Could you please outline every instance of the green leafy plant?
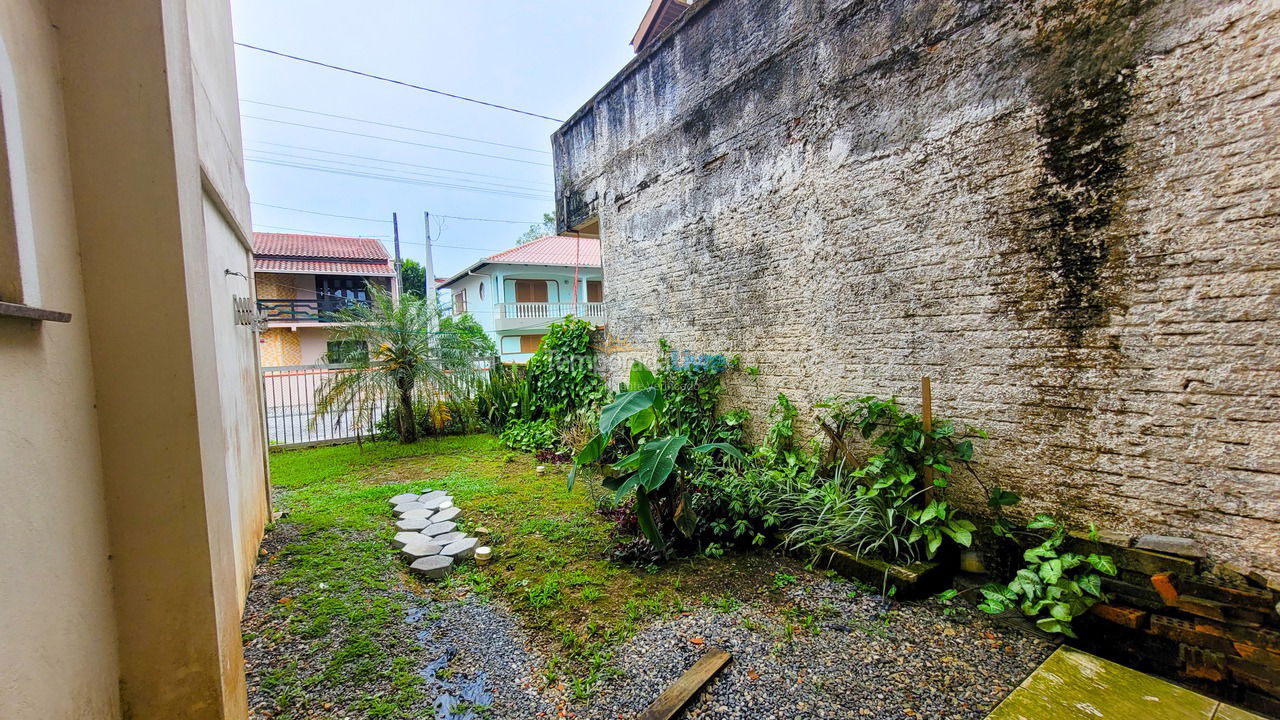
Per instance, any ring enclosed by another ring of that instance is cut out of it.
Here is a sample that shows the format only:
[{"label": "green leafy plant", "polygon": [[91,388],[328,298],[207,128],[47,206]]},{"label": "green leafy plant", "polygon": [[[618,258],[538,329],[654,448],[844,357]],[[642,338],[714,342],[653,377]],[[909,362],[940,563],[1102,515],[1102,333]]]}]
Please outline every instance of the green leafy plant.
[{"label": "green leafy plant", "polygon": [[1026,550],[1023,557],[1027,563],[1007,585],[989,584],[980,589],[984,599],[977,606],[986,613],[997,614],[1016,606],[1025,616],[1036,617],[1036,625],[1046,631],[1076,637],[1070,622],[1098,602],[1108,599],[1102,590],[1102,575],[1115,576],[1117,569],[1111,556],[1092,553],[1087,555],[1062,551],[1068,532],[1051,515],[1039,514],[1026,526],[1032,536],[1044,537],[1042,542]]},{"label": "green leafy plant", "polygon": [[549,418],[538,420],[529,420],[511,419],[499,435],[499,440],[509,447],[526,452],[534,453],[540,450],[552,448],[556,446],[558,438],[555,422]]},{"label": "green leafy plant", "polygon": [[477,417],[491,432],[500,433],[512,419],[527,422],[545,417],[544,407],[537,402],[531,390],[525,369],[496,363],[489,371],[486,377],[475,382],[475,404]]},{"label": "green leafy plant", "polygon": [[590,344],[591,322],[570,316],[552,325],[528,364],[528,374],[530,390],[551,417],[559,418],[599,400],[604,390],[604,384],[594,367],[594,351]]},{"label": "green leafy plant", "polygon": [[599,471],[604,485],[620,499],[634,492],[637,522],[642,533],[655,550],[665,555],[669,550],[669,542],[663,531],[675,529],[685,538],[691,538],[699,523],[691,494],[691,480],[698,472],[702,459],[716,453],[741,460],[745,459],[740,450],[725,442],[713,442],[696,445],[681,430],[689,428],[674,407],[668,403],[659,379],[639,361],[632,364],[628,386],[601,410],[597,434],[577,453],[568,480],[568,488],[572,488],[578,474],[585,466]]}]

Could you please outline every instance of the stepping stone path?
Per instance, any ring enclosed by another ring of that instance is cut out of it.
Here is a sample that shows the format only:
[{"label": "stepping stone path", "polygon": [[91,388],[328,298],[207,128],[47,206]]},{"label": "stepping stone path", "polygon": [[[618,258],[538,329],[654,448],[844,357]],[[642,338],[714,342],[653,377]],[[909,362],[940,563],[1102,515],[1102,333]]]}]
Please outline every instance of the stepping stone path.
[{"label": "stepping stone path", "polygon": [[457,561],[473,558],[479,539],[457,530],[457,522],[462,519],[462,510],[452,504],[452,497],[443,491],[428,489],[419,494],[405,493],[392,496],[388,501],[397,520],[395,524],[398,531],[392,541],[400,556],[410,563],[410,570],[427,578],[441,578],[448,574]]}]

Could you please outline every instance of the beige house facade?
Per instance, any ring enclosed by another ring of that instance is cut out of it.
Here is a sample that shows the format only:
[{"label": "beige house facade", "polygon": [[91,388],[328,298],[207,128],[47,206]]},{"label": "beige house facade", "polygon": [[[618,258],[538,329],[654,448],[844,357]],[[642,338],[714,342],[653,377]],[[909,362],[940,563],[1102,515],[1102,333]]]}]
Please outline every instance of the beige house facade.
[{"label": "beige house facade", "polygon": [[240,718],[247,716],[239,622],[264,525],[270,513],[255,338],[248,194],[244,181],[229,7],[221,0],[143,0],[128,3],[4,0],[0,8],[0,475],[0,717],[154,720]]}]

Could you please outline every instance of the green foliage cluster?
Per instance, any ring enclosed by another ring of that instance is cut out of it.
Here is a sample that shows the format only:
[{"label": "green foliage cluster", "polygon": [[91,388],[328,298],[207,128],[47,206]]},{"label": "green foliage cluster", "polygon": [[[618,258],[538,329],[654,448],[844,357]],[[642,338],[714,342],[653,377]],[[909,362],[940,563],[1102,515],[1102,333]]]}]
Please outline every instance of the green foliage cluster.
[{"label": "green foliage cluster", "polygon": [[486,377],[477,383],[475,398],[476,411],[480,420],[492,433],[499,434],[512,421],[528,422],[545,417],[545,407],[534,399],[525,368],[496,363],[490,369]]},{"label": "green foliage cluster", "polygon": [[717,453],[724,459],[746,459],[741,451],[726,442],[695,443],[684,431],[691,427],[688,419],[697,413],[669,402],[665,392],[667,385],[638,360],[632,366],[628,382],[601,412],[597,434],[578,452],[568,479],[570,490],[583,467],[600,474],[603,484],[619,501],[634,492],[636,500],[634,505],[638,526],[654,550],[665,557],[676,550],[674,543],[681,538],[687,541],[693,538],[700,521],[692,495],[693,479],[703,472],[707,462]]},{"label": "green foliage cluster", "polygon": [[501,442],[508,447],[525,452],[534,453],[540,450],[549,449],[556,446],[558,438],[556,423],[550,417],[536,420],[511,419],[498,435]]},{"label": "green foliage cluster", "polygon": [[604,391],[604,384],[594,367],[594,352],[590,343],[590,334],[593,328],[589,321],[570,316],[552,325],[528,364],[528,378],[530,390],[551,417],[559,419],[578,409],[599,401]]},{"label": "green foliage cluster", "polygon": [[[1041,541],[1025,551],[1023,557],[1027,563],[1007,585],[988,584],[980,589],[984,599],[977,606],[987,613],[997,614],[1016,606],[1024,615],[1037,618],[1036,623],[1043,630],[1076,637],[1070,622],[1098,602],[1107,600],[1102,588],[1102,575],[1116,576],[1117,568],[1111,556],[1094,553],[1085,554],[1063,551],[1062,546],[1067,537],[1067,531],[1054,517],[1039,513],[1027,526],[1027,532],[1013,531],[1013,535],[1024,535]],[[1096,532],[1090,533],[1096,540]]]},{"label": "green foliage cluster", "polygon": [[450,366],[466,366],[471,364],[477,359],[495,356],[498,352],[497,347],[493,340],[475,318],[467,312],[460,315],[444,315],[440,318],[438,326],[440,352]]}]

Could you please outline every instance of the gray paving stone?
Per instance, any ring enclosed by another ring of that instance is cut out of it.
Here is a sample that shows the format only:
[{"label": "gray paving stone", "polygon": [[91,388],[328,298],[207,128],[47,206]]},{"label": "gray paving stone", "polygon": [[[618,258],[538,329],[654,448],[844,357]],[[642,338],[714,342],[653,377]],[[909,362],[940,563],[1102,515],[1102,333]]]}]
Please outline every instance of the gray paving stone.
[{"label": "gray paving stone", "polygon": [[454,506],[438,511],[433,517],[433,522],[439,522],[454,521],[458,519],[462,511],[458,507]]},{"label": "gray paving stone", "polygon": [[399,516],[403,520],[420,518],[425,519],[431,518],[435,513],[434,511],[423,508],[407,510]]},{"label": "gray paving stone", "polygon": [[430,491],[422,494],[415,499],[420,502],[427,502],[438,498],[447,496],[446,491],[437,490],[435,491]]},{"label": "gray paving stone", "polygon": [[478,542],[477,538],[471,537],[465,537],[465,538],[455,541],[443,547],[439,554],[449,556],[459,559],[471,558],[474,554],[474,550]]},{"label": "gray paving stone", "polygon": [[422,531],[428,527],[434,525],[427,519],[417,518],[411,519],[402,519],[396,523],[397,529],[401,531],[412,532]]},{"label": "gray paving stone", "polygon": [[419,558],[410,565],[411,572],[412,571],[430,578],[440,578],[447,574],[453,563],[453,558],[448,556],[438,555],[433,555]]},{"label": "gray paving stone", "polygon": [[433,542],[440,544],[445,545],[464,538],[466,534],[460,531],[455,531],[433,536]]},{"label": "gray paving stone", "polygon": [[442,545],[431,542],[429,538],[419,536],[420,539],[407,543],[400,551],[400,556],[411,562],[421,558],[439,554],[443,547]]},{"label": "gray paving stone", "polygon": [[427,526],[420,528],[422,535],[429,536],[433,536],[440,535],[454,531],[456,528],[456,523],[452,522],[442,522],[438,523],[431,523]]},{"label": "gray paving stone", "polygon": [[452,503],[452,498],[447,495],[443,495],[426,501],[420,501],[423,505],[425,507],[429,509],[438,509],[443,504],[447,502]]},{"label": "gray paving stone", "polygon": [[424,537],[418,532],[407,532],[398,532],[394,537],[392,541],[393,545],[397,548],[404,548],[407,544],[421,540]]},{"label": "gray paving stone", "polygon": [[389,500],[389,504],[395,506],[400,504],[418,500],[419,496],[418,494],[410,493],[404,493],[393,496]]},{"label": "gray paving stone", "polygon": [[426,506],[422,503],[416,501],[403,503],[394,506],[393,511],[397,516],[399,516],[408,511],[418,509],[426,509]]}]

